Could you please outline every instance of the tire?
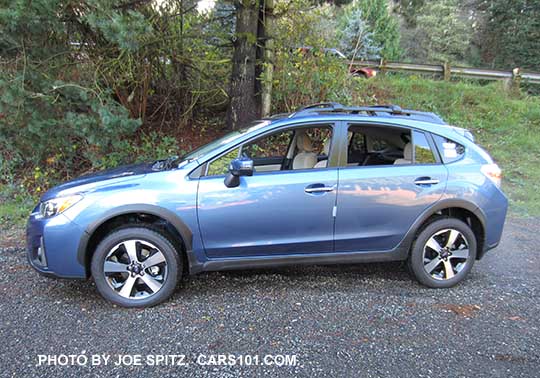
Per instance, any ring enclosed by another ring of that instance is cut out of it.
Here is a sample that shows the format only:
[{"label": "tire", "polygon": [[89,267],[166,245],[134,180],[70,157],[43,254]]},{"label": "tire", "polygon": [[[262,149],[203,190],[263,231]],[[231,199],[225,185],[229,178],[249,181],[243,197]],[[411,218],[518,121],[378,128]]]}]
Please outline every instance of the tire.
[{"label": "tire", "polygon": [[417,236],[413,244],[408,261],[408,267],[417,280],[423,285],[433,288],[449,288],[461,282],[471,270],[477,255],[477,241],[474,233],[468,225],[462,221],[454,218],[440,218],[425,226]]},{"label": "tire", "polygon": [[120,229],[109,234],[98,245],[92,258],[91,271],[98,291],[104,298],[113,303],[125,307],[150,307],[158,304],[168,299],[174,292],[182,274],[182,260],[179,252],[165,235],[159,231],[139,226],[133,226]]},{"label": "tire", "polygon": [[368,79],[368,75],[366,73],[362,72],[354,72],[352,75],[352,76],[357,78]]}]

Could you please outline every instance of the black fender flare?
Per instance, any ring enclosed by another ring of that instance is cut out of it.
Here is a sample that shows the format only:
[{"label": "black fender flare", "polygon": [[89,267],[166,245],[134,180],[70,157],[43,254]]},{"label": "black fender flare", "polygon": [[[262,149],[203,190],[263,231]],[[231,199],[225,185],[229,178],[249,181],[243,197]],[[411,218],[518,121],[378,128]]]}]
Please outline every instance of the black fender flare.
[{"label": "black fender flare", "polygon": [[96,230],[102,225],[108,221],[118,216],[133,213],[141,213],[153,215],[163,219],[170,223],[174,227],[181,237],[188,261],[189,267],[196,266],[199,264],[194,255],[192,250],[193,234],[190,228],[173,212],[165,208],[153,205],[145,204],[130,204],[113,208],[105,213],[97,220],[91,223],[87,226],[79,243],[77,254],[77,261],[89,271],[86,265],[87,259],[87,249],[90,239]]}]

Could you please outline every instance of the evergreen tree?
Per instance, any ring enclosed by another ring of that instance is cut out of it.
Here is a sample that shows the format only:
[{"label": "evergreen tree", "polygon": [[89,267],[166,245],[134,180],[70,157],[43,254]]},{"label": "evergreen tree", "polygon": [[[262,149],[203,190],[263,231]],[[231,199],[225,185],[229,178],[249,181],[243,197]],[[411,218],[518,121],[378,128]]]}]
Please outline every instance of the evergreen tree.
[{"label": "evergreen tree", "polygon": [[368,26],[366,22],[363,18],[362,10],[358,8],[354,8],[350,13],[345,15],[344,26],[338,37],[340,40],[340,47],[347,57],[351,59],[379,59],[380,55],[381,47],[376,46],[372,38],[373,34],[368,30]]},{"label": "evergreen tree", "polygon": [[472,28],[468,20],[460,14],[460,9],[456,0],[436,0],[427,2],[421,9],[417,19],[417,25],[419,36],[416,46],[424,51],[427,59],[431,61],[442,61],[461,62],[466,59],[472,35]]},{"label": "evergreen tree", "polygon": [[514,67],[528,68],[534,70],[540,70],[540,0],[494,0],[487,3],[487,18],[482,35],[482,53],[483,59],[497,67],[506,69]]},{"label": "evergreen tree", "polygon": [[362,12],[363,18],[367,23],[369,32],[371,32],[374,45],[380,48],[380,56],[389,60],[398,60],[401,54],[400,45],[400,35],[397,20],[389,13],[387,0],[357,0],[357,2],[352,4],[351,13],[357,8]]}]

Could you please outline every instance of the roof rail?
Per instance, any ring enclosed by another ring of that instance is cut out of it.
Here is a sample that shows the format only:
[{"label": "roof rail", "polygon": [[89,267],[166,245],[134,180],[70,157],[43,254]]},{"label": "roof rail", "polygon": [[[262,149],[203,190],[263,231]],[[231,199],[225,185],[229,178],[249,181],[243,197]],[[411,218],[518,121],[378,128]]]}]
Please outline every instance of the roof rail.
[{"label": "roof rail", "polygon": [[343,105],[335,102],[322,102],[302,107],[289,115],[289,118],[293,118],[310,114],[331,113],[346,113],[355,114],[364,113],[371,116],[376,116],[382,113],[398,116],[408,117],[440,124],[447,124],[440,117],[433,113],[427,112],[415,111],[402,108],[396,105],[377,105],[371,106],[349,107]]}]

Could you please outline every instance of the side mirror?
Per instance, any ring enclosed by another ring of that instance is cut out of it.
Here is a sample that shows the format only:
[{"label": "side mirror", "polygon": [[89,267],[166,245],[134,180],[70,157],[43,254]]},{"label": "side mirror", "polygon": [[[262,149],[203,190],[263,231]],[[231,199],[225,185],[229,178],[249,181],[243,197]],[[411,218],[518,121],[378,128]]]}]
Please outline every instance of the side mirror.
[{"label": "side mirror", "polygon": [[228,188],[240,186],[240,176],[252,176],[254,171],[254,167],[253,160],[247,157],[242,157],[233,159],[229,167],[229,172],[225,178],[224,183]]}]

